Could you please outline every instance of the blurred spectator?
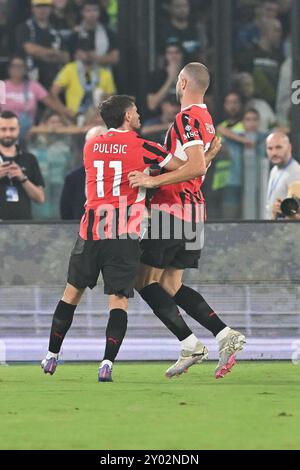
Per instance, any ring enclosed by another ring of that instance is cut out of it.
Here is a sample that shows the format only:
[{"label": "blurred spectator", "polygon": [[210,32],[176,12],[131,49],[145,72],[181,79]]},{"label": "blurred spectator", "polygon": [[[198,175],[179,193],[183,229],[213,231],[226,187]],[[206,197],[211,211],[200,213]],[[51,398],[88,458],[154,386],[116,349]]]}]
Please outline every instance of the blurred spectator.
[{"label": "blurred spectator", "polygon": [[280,21],[276,19],[269,19],[265,18],[262,23],[260,37],[257,43],[250,48],[242,50],[238,58],[238,66],[240,71],[247,71],[253,74],[255,85],[255,97],[265,99],[274,109],[276,97],[276,92],[279,74],[279,70],[283,59],[281,49],[282,29]]},{"label": "blurred spectator", "polygon": [[52,9],[53,0],[32,0],[32,17],[22,24],[18,26],[16,33],[16,45],[18,54],[25,55],[29,73],[31,79],[37,80],[47,89],[49,89],[61,65],[67,63],[69,59],[69,55],[64,49],[64,45],[61,37],[57,31],[53,29],[50,23],[50,17]]},{"label": "blurred spectator", "polygon": [[80,148],[83,134],[83,130],[77,126],[66,126],[59,114],[51,111],[46,113],[41,124],[35,127],[31,130],[27,145],[29,150],[37,156],[44,179],[47,183],[45,191],[46,193],[46,202],[43,206],[37,207],[33,207],[34,218],[55,219],[59,218],[59,200],[65,174],[76,164],[77,158],[76,146]]},{"label": "blurred spectator", "polygon": [[241,120],[243,113],[243,106],[241,97],[238,93],[233,91],[229,93],[225,96],[224,103],[224,111],[226,118],[224,121],[219,124],[217,129],[219,134],[223,137],[227,137],[232,138],[232,132],[242,132],[243,128]]},{"label": "blurred spectator", "polygon": [[244,112],[242,123],[244,129],[242,133],[249,143],[252,142],[252,145],[245,145],[243,149],[242,162],[242,168],[243,172],[242,177],[242,215],[243,219],[259,219],[262,215],[265,192],[262,190],[261,185],[262,178],[265,173],[264,168],[266,167],[265,150],[265,143],[266,133],[259,132],[260,124],[260,116],[256,109],[249,109]]},{"label": "blurred spectator", "polygon": [[[85,182],[85,170],[83,165],[79,168],[74,170],[66,176],[60,202],[60,212],[62,220],[80,220],[84,213],[84,206],[86,201]],[[95,137],[104,134],[107,130],[107,128],[103,126],[98,126],[89,130],[86,136],[86,142]]]},{"label": "blurred spectator", "polygon": [[206,36],[204,30],[200,33],[196,25],[193,21],[193,13],[191,10],[190,0],[168,0],[167,5],[168,17],[164,19],[159,26],[158,35],[158,46],[160,51],[164,50],[169,41],[176,41],[182,44],[186,55],[187,61],[191,61],[200,60],[201,54],[206,46],[207,44]]},{"label": "blurred spectator", "polygon": [[292,58],[288,57],[281,66],[280,70],[276,101],[276,112],[278,120],[278,124],[283,127],[290,128],[290,112],[292,103],[291,99],[292,89]]},{"label": "blurred spectator", "polygon": [[[258,219],[262,213],[263,201],[264,192],[260,189],[261,174],[263,174],[265,159],[265,142],[266,134],[260,131],[260,118],[258,112],[254,109],[248,109],[243,114],[241,120],[232,127],[228,126],[223,128],[219,126],[218,130],[223,136],[223,150],[214,165],[212,186],[214,205],[217,207],[210,211],[215,218],[221,218],[234,219],[238,218],[251,219]],[[235,105],[237,110],[239,106],[236,95],[232,96],[228,96],[225,102],[225,108],[230,116],[233,111],[234,100],[236,101]],[[222,125],[227,125],[226,120]]]},{"label": "blurred spectator", "polygon": [[288,189],[291,184],[292,183],[300,180],[300,164],[292,157],[292,147],[288,136],[281,132],[275,132],[267,138],[266,143],[267,154],[269,159],[274,166],[271,171],[268,184],[268,188],[266,210],[266,219],[276,218],[277,216],[274,212],[273,207],[278,199],[282,200],[286,198],[288,194]]},{"label": "blurred spectator", "polygon": [[90,48],[88,39],[81,39],[76,50],[76,61],[67,64],[59,73],[53,84],[51,91],[56,98],[64,90],[66,107],[76,115],[85,116],[90,109],[98,106],[99,102],[116,92],[115,84],[112,73],[110,69],[96,65],[94,62],[94,55]]},{"label": "blurred spectator", "polygon": [[262,132],[266,132],[273,127],[276,123],[276,116],[271,107],[265,100],[261,99],[255,97],[255,89],[254,80],[251,74],[246,72],[242,72],[237,74],[234,81],[234,88],[241,96],[244,103],[244,107],[247,109],[255,109],[259,113],[260,119],[260,126],[259,130]]},{"label": "blurred spectator", "polygon": [[160,115],[156,117],[147,120],[144,124],[142,131],[142,135],[145,136],[151,140],[157,141],[161,143],[164,143],[166,132],[175,119],[180,110],[180,106],[175,98],[165,98],[161,105]]},{"label": "blurred spectator", "polygon": [[28,136],[29,140],[33,135],[42,134],[61,134],[65,135],[70,134],[81,134],[85,132],[87,128],[74,125],[70,124],[65,121],[60,114],[55,111],[49,110],[45,112],[43,117],[41,121],[37,126],[33,126],[30,130]]},{"label": "blurred spectator", "polygon": [[[259,41],[260,37],[260,33],[262,28],[262,23],[266,17],[267,18],[274,19],[278,18],[279,12],[279,6],[277,1],[267,0],[260,2],[256,2],[256,5],[253,5],[253,1],[250,0],[249,5],[249,10],[252,11],[254,10],[254,19],[245,24],[240,25],[237,34],[235,43],[238,50],[239,49],[248,48],[255,45]],[[245,5],[243,5],[243,9],[245,9]]]},{"label": "blurred spectator", "polygon": [[39,102],[68,118],[72,117],[70,111],[56,98],[52,97],[46,89],[42,85],[37,82],[32,80],[28,80],[25,60],[21,57],[16,56],[11,59],[8,71],[9,78],[5,81],[6,87],[6,104],[1,106],[1,110],[11,110],[18,116],[20,128],[20,137],[22,140],[36,121],[37,110]]},{"label": "blurred spectator", "polygon": [[167,97],[176,99],[176,86],[178,75],[184,64],[184,52],[179,42],[171,42],[167,44],[164,54],[164,65],[162,69],[157,69],[149,78],[149,86],[147,98],[148,109],[153,112],[159,108],[163,100]]},{"label": "blurred spectator", "polygon": [[72,7],[71,0],[53,0],[53,9],[50,18],[50,22],[54,29],[58,31],[64,43],[70,52],[71,50],[71,38],[73,29],[76,24],[76,16],[74,11]]},{"label": "blurred spectator", "polygon": [[236,92],[231,92],[225,97],[224,104],[224,108],[226,120],[219,124],[217,130],[218,134],[222,136],[223,145],[223,149],[213,168],[213,174],[212,189],[214,193],[215,204],[218,206],[216,217],[223,217],[229,219],[241,218],[241,198],[242,176],[242,163],[243,145],[253,145],[253,143],[248,141],[245,137],[240,135],[245,130],[241,121],[243,111],[241,98]]},{"label": "blurred spectator", "polygon": [[75,29],[74,42],[74,46],[77,47],[77,43],[82,39],[88,40],[90,51],[93,51],[93,58],[96,63],[102,65],[116,65],[119,61],[119,52],[117,45],[115,34],[100,21],[101,12],[98,0],[86,0],[82,9],[82,23]]},{"label": "blurred spectator", "polygon": [[[260,117],[259,112],[255,109],[249,109],[251,108],[245,110],[242,120],[243,130],[244,135],[252,134],[251,139],[248,139],[248,141],[252,139],[256,147],[256,154],[260,155],[261,157],[265,155],[265,144],[264,146],[266,136],[266,132],[261,132],[260,127]],[[252,145],[244,145],[248,147]],[[257,148],[259,144],[260,148]]]},{"label": "blurred spectator", "polygon": [[0,219],[5,220],[20,220],[32,219],[32,211],[31,202],[44,203],[45,199],[44,192],[44,181],[37,160],[33,154],[23,152],[17,145],[20,131],[17,115],[8,111],[5,111],[0,114]]}]

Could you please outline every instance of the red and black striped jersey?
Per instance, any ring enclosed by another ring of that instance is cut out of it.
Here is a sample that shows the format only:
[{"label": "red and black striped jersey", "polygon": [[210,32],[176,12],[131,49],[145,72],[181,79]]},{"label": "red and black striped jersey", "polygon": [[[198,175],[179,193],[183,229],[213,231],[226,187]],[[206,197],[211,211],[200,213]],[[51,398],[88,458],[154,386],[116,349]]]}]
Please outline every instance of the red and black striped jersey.
[{"label": "red and black striped jersey", "polygon": [[[215,135],[215,130],[211,116],[205,104],[196,104],[184,109],[176,116],[176,120],[168,130],[165,141],[165,148],[167,153],[170,153],[183,160],[188,160],[184,150],[195,145],[203,145],[204,151],[208,150]],[[197,204],[204,204],[204,199],[201,190],[204,177],[198,177],[187,182],[163,186],[157,190],[151,202],[151,206],[162,206],[164,211],[173,212],[178,218],[190,219],[190,215],[193,211],[190,206]]]},{"label": "red and black striped jersey", "polygon": [[87,142],[84,149],[84,163],[86,175],[86,190],[87,200],[85,206],[85,213],[81,221],[80,230],[80,236],[84,239],[91,239],[96,240],[118,236],[128,233],[139,234],[140,225],[144,212],[146,192],[144,188],[133,188],[129,186],[128,174],[135,170],[143,172],[151,165],[155,163],[163,167],[173,157],[161,145],[143,139],[136,132],[111,129],[105,134],[94,138]]}]

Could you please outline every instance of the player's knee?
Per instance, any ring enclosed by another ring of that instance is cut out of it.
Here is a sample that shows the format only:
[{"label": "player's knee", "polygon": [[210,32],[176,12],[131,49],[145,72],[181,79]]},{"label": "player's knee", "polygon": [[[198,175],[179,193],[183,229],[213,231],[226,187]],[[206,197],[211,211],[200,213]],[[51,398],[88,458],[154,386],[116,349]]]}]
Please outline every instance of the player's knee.
[{"label": "player's knee", "polygon": [[140,274],[136,280],[135,287],[135,289],[139,292],[144,288],[152,284],[161,282],[160,281],[161,275],[161,273],[150,271],[146,271],[142,273],[140,273]]},{"label": "player's knee", "polygon": [[174,297],[181,287],[182,285],[182,281],[176,277],[164,276],[163,275],[160,281],[160,284],[165,291],[171,296]]},{"label": "player's knee", "polygon": [[109,298],[109,309],[111,310],[116,309],[120,309],[126,311],[128,310],[128,300],[127,298],[122,296],[110,295]]},{"label": "player's knee", "polygon": [[64,292],[62,300],[67,303],[73,305],[78,305],[80,301],[85,289],[78,289],[75,287],[69,284],[68,283]]}]

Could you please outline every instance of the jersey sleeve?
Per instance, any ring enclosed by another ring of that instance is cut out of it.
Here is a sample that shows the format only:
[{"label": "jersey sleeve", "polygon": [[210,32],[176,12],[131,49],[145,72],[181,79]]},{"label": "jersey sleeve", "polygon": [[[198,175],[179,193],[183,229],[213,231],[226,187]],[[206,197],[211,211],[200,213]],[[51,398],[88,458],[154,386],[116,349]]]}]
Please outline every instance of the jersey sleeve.
[{"label": "jersey sleeve", "polygon": [[200,128],[200,121],[194,117],[187,113],[179,113],[176,118],[174,125],[174,129],[176,133],[178,139],[182,145],[184,150],[189,147],[196,145],[204,145],[203,139]]},{"label": "jersey sleeve", "polygon": [[149,141],[144,141],[142,147],[143,157],[144,163],[148,165],[157,164],[162,168],[173,158],[173,155],[170,153],[162,146],[160,144]]}]

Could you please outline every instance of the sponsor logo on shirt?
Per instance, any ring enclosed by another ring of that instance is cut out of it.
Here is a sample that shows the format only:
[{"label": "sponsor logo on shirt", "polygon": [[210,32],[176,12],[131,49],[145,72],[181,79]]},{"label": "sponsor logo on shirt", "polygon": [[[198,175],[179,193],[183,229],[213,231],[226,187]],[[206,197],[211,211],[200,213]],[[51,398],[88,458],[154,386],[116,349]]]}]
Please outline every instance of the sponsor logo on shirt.
[{"label": "sponsor logo on shirt", "polygon": [[213,134],[215,134],[215,129],[213,125],[214,124],[205,123],[205,127],[208,133]]},{"label": "sponsor logo on shirt", "polygon": [[195,130],[196,131],[190,132],[186,132],[188,133],[183,134],[183,138],[186,140],[188,140],[192,138],[199,138],[199,132]]}]

